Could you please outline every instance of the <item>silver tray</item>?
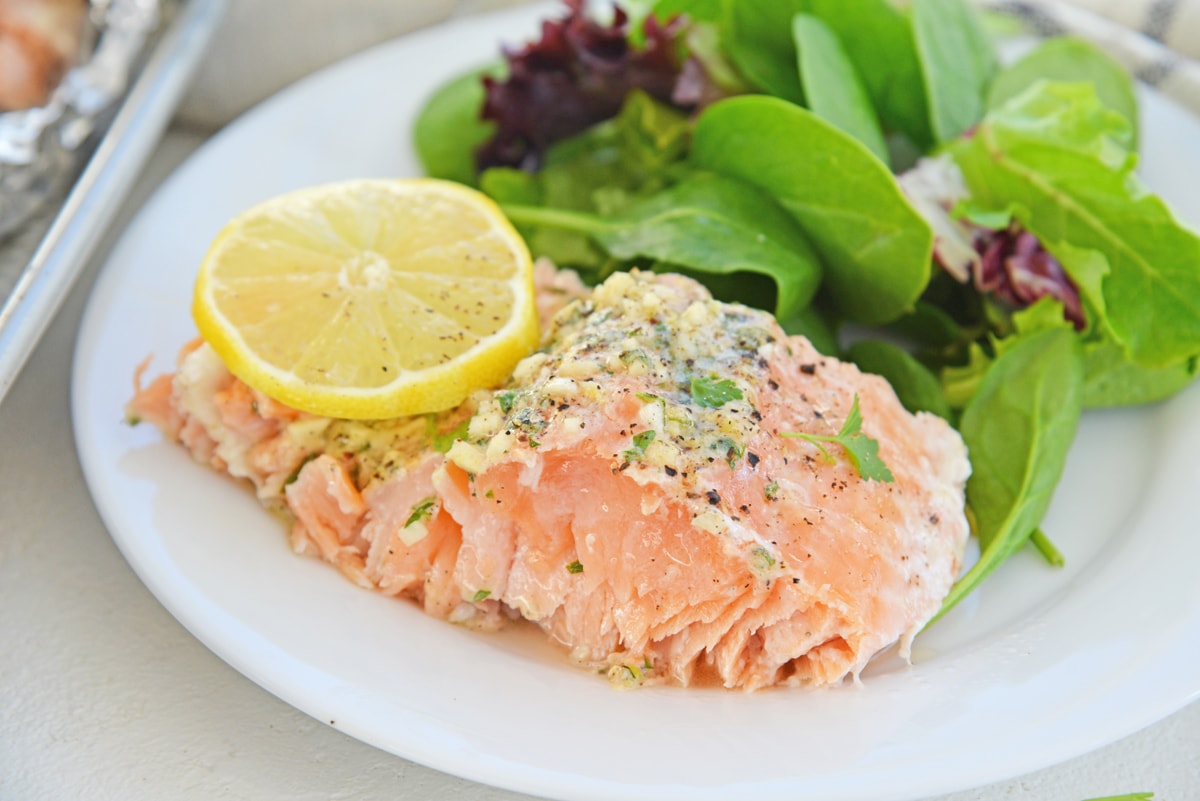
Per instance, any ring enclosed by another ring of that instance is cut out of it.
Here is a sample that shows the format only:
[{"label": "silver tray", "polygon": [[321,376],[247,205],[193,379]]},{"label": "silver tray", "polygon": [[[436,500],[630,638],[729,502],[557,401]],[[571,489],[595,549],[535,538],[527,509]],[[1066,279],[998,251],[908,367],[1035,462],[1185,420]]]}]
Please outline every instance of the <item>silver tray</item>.
[{"label": "silver tray", "polygon": [[85,123],[90,130],[65,153],[58,154],[41,209],[24,219],[14,234],[0,240],[0,403],[97,244],[164,131],[221,18],[227,0],[161,0],[156,24],[133,51],[128,87],[115,102],[85,120],[74,108],[54,121],[47,133],[57,136]]}]

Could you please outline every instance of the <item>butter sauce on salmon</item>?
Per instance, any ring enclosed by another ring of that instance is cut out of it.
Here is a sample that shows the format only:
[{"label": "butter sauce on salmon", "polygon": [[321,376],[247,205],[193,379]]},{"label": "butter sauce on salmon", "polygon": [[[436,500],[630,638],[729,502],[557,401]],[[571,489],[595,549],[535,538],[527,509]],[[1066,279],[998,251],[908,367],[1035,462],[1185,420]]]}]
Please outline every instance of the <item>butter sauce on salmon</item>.
[{"label": "butter sauce on salmon", "polygon": [[[292,517],[292,547],[328,560],[359,585],[417,601],[431,615],[485,629],[522,618],[542,628],[577,661],[623,683],[694,684],[702,677],[747,690],[778,684],[820,686],[856,678],[873,656],[898,641],[905,656],[912,638],[936,612],[958,573],[967,536],[963,489],[970,470],[961,438],[940,417],[906,412],[886,382],[817,352],[805,338],[786,335],[769,313],[713,300],[706,288],[686,277],[636,272],[615,274],[588,295],[577,282],[542,265],[537,276],[542,311],[549,321],[542,349],[520,363],[505,388],[478,393],[460,408],[435,416],[371,422],[332,420],[289,410],[243,385],[203,344],[184,353],[178,372],[139,389],[129,413],[155,423],[200,460],[254,484],[261,499]],[[858,399],[864,434],[874,439],[894,481],[865,480],[852,462],[790,434],[835,435]]]}]

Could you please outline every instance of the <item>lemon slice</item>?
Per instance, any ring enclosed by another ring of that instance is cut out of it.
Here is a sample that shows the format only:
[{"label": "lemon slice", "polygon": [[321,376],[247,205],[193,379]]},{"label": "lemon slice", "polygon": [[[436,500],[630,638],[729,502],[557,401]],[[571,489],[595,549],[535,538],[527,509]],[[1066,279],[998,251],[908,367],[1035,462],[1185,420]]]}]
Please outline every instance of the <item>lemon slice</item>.
[{"label": "lemon slice", "polygon": [[276,400],[302,410],[329,417],[378,419],[440,411],[458,405],[472,390],[501,384],[518,361],[537,347],[538,325],[530,255],[523,241],[490,198],[461,185],[432,179],[351,181],[307,189],[271,199],[237,216],[219,233],[202,262],[194,293],[193,314],[200,333],[237,377]]}]

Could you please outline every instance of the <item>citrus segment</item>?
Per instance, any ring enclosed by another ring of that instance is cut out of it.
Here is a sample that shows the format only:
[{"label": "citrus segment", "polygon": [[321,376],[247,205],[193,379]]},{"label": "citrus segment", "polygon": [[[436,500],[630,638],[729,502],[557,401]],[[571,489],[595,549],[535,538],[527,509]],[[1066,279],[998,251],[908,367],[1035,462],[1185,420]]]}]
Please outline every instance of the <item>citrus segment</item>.
[{"label": "citrus segment", "polygon": [[502,383],[519,360],[537,347],[538,327],[530,256],[526,245],[493,202],[471,188],[432,179],[350,181],[307,189],[271,199],[239,215],[220,232],[203,260],[195,288],[193,313],[200,332],[236,376],[273,398],[301,410],[332,417],[375,419],[439,411],[457,405],[473,390]]}]

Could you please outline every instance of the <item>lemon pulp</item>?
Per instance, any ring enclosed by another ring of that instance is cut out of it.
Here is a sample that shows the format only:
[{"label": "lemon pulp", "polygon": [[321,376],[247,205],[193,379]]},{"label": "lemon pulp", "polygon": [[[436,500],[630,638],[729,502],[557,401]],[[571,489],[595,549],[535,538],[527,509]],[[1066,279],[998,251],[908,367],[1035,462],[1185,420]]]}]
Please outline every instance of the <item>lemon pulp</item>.
[{"label": "lemon pulp", "polygon": [[378,419],[438,411],[458,405],[472,390],[498,385],[537,344],[538,326],[530,255],[523,241],[490,198],[461,185],[433,179],[382,179],[345,182],[305,189],[269,200],[232,219],[215,239],[202,263],[195,288],[192,312],[201,334],[235,375],[266,394],[297,409],[331,417]]}]

